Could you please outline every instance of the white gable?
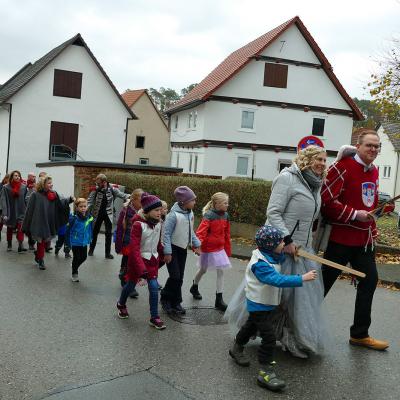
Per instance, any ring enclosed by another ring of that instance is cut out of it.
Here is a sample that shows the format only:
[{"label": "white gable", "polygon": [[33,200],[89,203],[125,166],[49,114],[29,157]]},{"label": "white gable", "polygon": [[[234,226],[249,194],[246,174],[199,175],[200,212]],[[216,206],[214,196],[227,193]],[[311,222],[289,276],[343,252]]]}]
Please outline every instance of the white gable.
[{"label": "white gable", "polygon": [[[220,88],[214,92],[214,95],[275,101],[286,103],[291,103],[341,109],[351,111],[350,107],[341,95],[325,72],[321,69],[290,64],[288,66],[288,75],[287,88],[263,87],[265,63],[269,61],[259,60],[252,60]],[[262,54],[265,55],[303,62],[320,63],[296,26],[292,26],[272,43]],[[281,40],[285,40],[282,47]]]},{"label": "white gable", "polygon": [[267,56],[299,61],[317,64],[320,64],[320,62],[311,48],[295,24],[294,24],[284,32],[270,45],[266,48],[262,54],[263,56]]}]

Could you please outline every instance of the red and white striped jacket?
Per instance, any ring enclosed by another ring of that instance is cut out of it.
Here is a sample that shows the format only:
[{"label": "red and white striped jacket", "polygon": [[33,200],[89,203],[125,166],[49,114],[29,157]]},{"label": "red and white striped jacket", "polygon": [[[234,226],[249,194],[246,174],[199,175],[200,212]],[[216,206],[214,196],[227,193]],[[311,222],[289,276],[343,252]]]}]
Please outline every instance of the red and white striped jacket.
[{"label": "red and white striped jacket", "polygon": [[329,168],[327,177],[321,191],[321,196],[322,202],[321,211],[322,215],[332,223],[332,229],[329,241],[350,246],[364,246],[373,242],[377,235],[376,223],[373,219],[369,222],[361,222],[354,220],[356,210],[364,210],[371,211],[377,207],[378,201],[378,192],[379,176],[377,168],[373,166],[368,169],[362,164],[358,162],[352,157],[346,157],[336,162]]}]

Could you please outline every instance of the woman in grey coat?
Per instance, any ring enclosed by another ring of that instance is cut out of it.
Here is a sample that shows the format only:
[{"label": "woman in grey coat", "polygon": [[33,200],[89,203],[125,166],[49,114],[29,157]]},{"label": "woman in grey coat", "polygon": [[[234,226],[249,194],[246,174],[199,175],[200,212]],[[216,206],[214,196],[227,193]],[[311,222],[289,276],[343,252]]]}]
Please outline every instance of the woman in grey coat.
[{"label": "woman in grey coat", "polygon": [[16,237],[19,244],[18,249],[19,254],[27,250],[23,247],[24,235],[22,231],[22,222],[24,218],[26,206],[25,201],[26,187],[22,182],[21,172],[15,170],[10,173],[9,183],[3,186],[0,195],[0,208],[2,211],[2,219],[7,228],[7,251],[12,251],[12,240],[13,232],[16,231]]},{"label": "woman in grey coat", "polygon": [[[320,192],[323,180],[326,175],[326,151],[316,146],[309,146],[298,153],[291,167],[284,169],[273,181],[271,194],[267,210],[267,223],[282,230],[285,235],[285,248],[286,258],[282,265],[281,274],[303,274],[311,270],[321,271],[320,265],[310,260],[303,258],[295,258],[296,247],[300,246],[308,252],[312,252],[312,230],[314,222],[318,215],[321,203]],[[277,319],[277,338],[282,344],[283,349],[290,351],[292,355],[303,358],[307,358],[309,353],[319,354],[323,347],[324,327],[320,310],[324,294],[321,272],[319,278],[308,285],[301,288],[283,288],[282,300]]]},{"label": "woman in grey coat", "polygon": [[69,204],[74,201],[74,197],[62,198],[56,192],[52,190],[53,185],[51,176],[48,175],[40,179],[36,187],[36,191],[32,193],[28,203],[23,224],[23,231],[31,235],[32,239],[37,241],[37,249],[35,252],[35,260],[41,270],[46,269],[44,262],[44,256],[46,247],[46,243],[56,236],[59,228],[68,222],[69,214]]}]

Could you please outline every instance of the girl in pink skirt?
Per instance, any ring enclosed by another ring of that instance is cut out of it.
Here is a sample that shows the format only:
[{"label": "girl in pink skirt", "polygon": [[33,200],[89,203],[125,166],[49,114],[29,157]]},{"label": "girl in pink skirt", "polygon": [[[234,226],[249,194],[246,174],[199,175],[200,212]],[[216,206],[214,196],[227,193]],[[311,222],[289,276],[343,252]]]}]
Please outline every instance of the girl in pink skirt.
[{"label": "girl in pink skirt", "polygon": [[229,204],[229,196],[221,192],[214,193],[210,200],[203,209],[203,218],[196,232],[196,234],[201,242],[201,253],[198,264],[199,269],[194,278],[192,287],[190,288],[190,292],[196,300],[201,300],[202,297],[198,289],[198,285],[203,275],[209,270],[216,270],[217,274],[215,308],[224,312],[227,307],[223,300],[223,271],[232,267],[228,257],[231,256],[230,225],[227,211]]}]

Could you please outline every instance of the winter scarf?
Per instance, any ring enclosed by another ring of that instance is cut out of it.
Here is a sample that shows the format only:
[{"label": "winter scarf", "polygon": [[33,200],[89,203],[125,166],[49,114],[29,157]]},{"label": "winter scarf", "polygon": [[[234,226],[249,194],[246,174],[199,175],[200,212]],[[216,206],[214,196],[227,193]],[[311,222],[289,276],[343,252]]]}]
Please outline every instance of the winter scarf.
[{"label": "winter scarf", "polygon": [[317,189],[321,187],[323,182],[323,179],[315,174],[311,169],[312,168],[308,168],[306,169],[301,171],[301,173],[308,184],[312,189]]},{"label": "winter scarf", "polygon": [[36,182],[35,181],[35,180],[28,179],[26,183],[27,189],[30,190],[34,188]]},{"label": "winter scarf", "polygon": [[15,198],[19,197],[19,194],[22,182],[20,181],[22,180],[16,181],[14,181],[14,180],[10,182],[12,196]]},{"label": "winter scarf", "polygon": [[54,201],[57,197],[57,194],[53,191],[49,191],[51,190],[47,191],[44,191],[44,194],[48,197],[46,198],[50,201]]}]

